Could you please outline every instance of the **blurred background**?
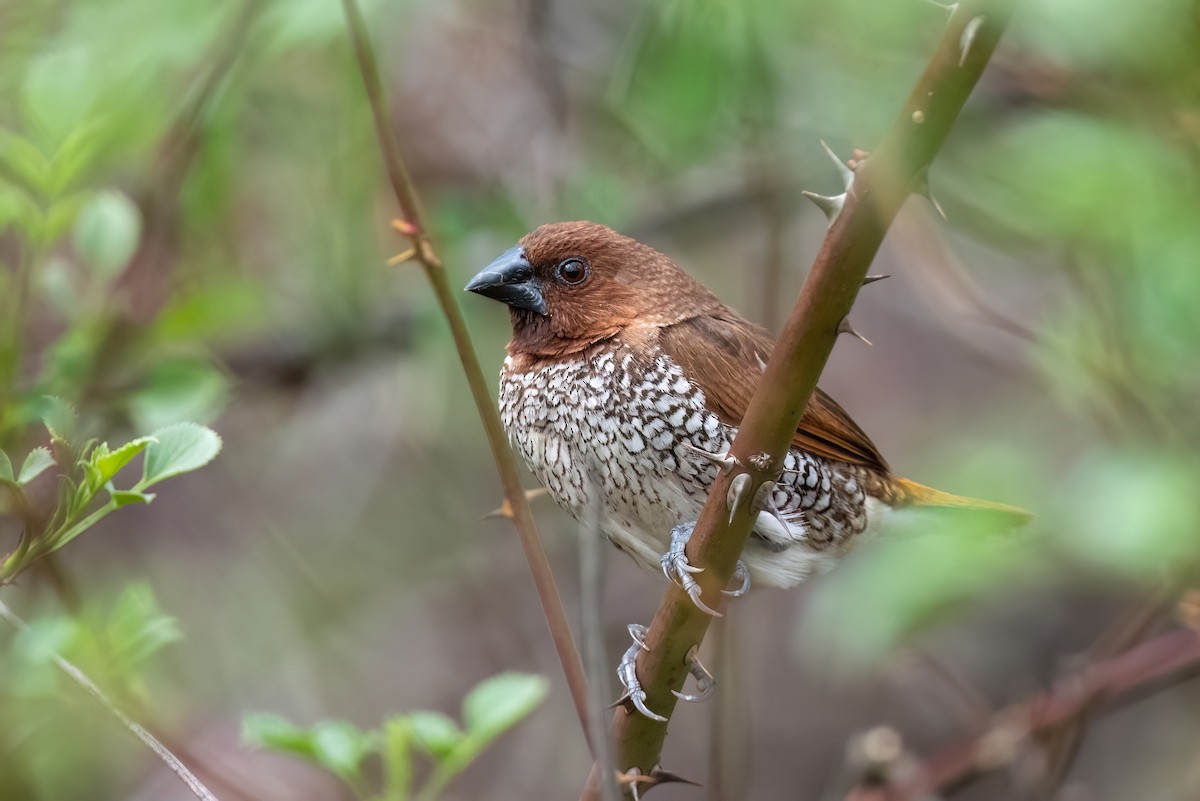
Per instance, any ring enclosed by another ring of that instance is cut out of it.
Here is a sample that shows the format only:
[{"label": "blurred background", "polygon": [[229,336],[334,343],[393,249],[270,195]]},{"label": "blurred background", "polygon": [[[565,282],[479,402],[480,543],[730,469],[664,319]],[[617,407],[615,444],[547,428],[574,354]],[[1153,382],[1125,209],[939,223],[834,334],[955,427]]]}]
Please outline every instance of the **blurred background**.
[{"label": "blurred background", "polygon": [[[120,512],[0,592],[33,626],[22,635],[0,630],[0,799],[189,799],[185,786],[48,663],[52,650],[73,658],[184,759],[221,799],[350,799],[354,791],[324,770],[241,742],[244,714],[274,712],[302,726],[333,719],[371,730],[393,715],[423,708],[452,715],[478,681],[509,670],[546,676],[547,700],[448,786],[444,798],[576,798],[590,763],[512,525],[484,515],[500,505],[500,486],[445,323],[418,267],[384,265],[404,244],[387,226],[395,213],[337,0],[3,0],[0,5],[0,271],[0,446],[14,456],[46,442],[35,399],[53,394],[72,402],[95,435],[115,443],[182,419],[209,424],[226,443],[215,464],[164,486],[153,505]],[[671,724],[663,765],[707,786],[658,788],[655,799],[841,798],[852,780],[855,734],[886,724],[914,755],[978,732],[995,711],[1061,681],[1132,606],[1157,598],[1143,636],[1173,625],[1170,600],[1193,571],[1200,532],[1200,48],[1200,3],[1189,0],[1024,3],[930,174],[946,220],[922,197],[908,201],[871,271],[894,276],[863,290],[852,317],[874,347],[839,341],[822,383],[870,434],[897,472],[946,490],[1021,505],[1038,515],[1029,530],[1008,538],[900,536],[795,592],[762,591],[735,604],[722,636],[739,654],[723,662],[717,701],[681,707]],[[665,251],[746,316],[778,330],[825,233],[825,218],[799,191],[832,192],[838,181],[819,140],[844,157],[877,144],[940,37],[947,14],[925,0],[375,1],[363,2],[398,134],[454,287],[536,224],[565,218],[601,221]],[[1200,792],[1200,688],[1193,681],[1095,718],[1072,760],[1035,742],[960,798],[1187,799]],[[608,549],[603,626],[612,668],[627,644],[626,623],[650,621],[665,584]],[[578,528],[544,497],[534,507],[572,622],[579,620]],[[500,370],[509,317],[498,303],[460,297],[487,374]],[[20,525],[11,507],[0,521],[0,553],[12,548]]]}]

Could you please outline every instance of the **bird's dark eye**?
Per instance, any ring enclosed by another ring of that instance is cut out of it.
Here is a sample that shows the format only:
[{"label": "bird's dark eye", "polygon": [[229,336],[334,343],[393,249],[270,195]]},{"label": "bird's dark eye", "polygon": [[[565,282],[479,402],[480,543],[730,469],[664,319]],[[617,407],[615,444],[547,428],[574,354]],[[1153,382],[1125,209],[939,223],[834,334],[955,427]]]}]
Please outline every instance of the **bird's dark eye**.
[{"label": "bird's dark eye", "polygon": [[570,285],[578,285],[584,282],[588,278],[590,271],[588,264],[584,260],[577,258],[569,258],[559,263],[556,270],[557,276],[563,283]]}]

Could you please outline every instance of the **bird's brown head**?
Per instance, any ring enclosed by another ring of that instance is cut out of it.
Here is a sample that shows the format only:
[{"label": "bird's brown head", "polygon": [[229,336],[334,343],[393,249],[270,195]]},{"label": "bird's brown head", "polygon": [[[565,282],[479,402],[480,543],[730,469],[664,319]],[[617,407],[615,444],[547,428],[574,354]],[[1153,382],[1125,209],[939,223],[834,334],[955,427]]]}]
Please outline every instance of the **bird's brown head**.
[{"label": "bird's brown head", "polygon": [[622,333],[635,334],[638,329],[665,326],[721,308],[720,302],[665,255],[605,226],[588,222],[561,222],[541,226],[521,239],[517,246],[507,250],[472,279],[464,289],[507,303],[511,311],[513,334],[509,352],[548,357],[569,355]]}]

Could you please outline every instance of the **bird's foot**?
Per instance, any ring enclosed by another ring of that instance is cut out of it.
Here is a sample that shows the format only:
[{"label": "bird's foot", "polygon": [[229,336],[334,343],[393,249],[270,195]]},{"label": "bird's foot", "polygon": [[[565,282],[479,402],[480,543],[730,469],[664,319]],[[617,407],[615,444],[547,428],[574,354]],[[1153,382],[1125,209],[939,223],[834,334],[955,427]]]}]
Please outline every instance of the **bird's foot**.
[{"label": "bird's foot", "polygon": [[716,685],[716,680],[700,661],[697,654],[698,647],[694,645],[689,650],[685,659],[689,672],[697,680],[697,693],[690,694],[672,690],[673,694],[680,699],[689,702],[698,702],[706,700],[712,693]]},{"label": "bird's foot", "polygon": [[[686,555],[685,549],[695,527],[695,522],[689,522],[673,527],[671,534],[671,541],[667,552],[659,559],[664,575],[684,590],[699,609],[715,617],[722,617],[721,613],[707,606],[701,599],[701,589],[698,583],[692,578],[692,574],[703,572],[704,568],[691,565]],[[739,597],[748,591],[750,584],[749,572],[744,563],[739,559],[733,576],[741,581],[741,586],[735,590],[724,590],[723,593],[731,597]]]},{"label": "bird's foot", "polygon": [[733,598],[741,597],[747,593],[750,587],[750,578],[748,569],[743,561],[739,560],[736,565],[733,577],[741,582],[740,586],[736,589],[732,590],[722,590],[722,593]]},{"label": "bird's foot", "polygon": [[640,801],[641,797],[641,785],[653,786],[653,781],[649,776],[643,775],[640,769],[635,766],[623,773],[618,772],[618,785],[623,787],[627,786],[629,794],[634,801]]},{"label": "bird's foot", "polygon": [[649,650],[645,643],[646,626],[638,624],[629,624],[628,630],[633,642],[623,655],[618,666],[617,676],[625,691],[615,705],[621,704],[627,701],[640,713],[646,717],[659,722],[668,722],[666,718],[651,711],[646,705],[646,693],[642,688],[636,672],[636,661],[638,653],[642,650]]}]

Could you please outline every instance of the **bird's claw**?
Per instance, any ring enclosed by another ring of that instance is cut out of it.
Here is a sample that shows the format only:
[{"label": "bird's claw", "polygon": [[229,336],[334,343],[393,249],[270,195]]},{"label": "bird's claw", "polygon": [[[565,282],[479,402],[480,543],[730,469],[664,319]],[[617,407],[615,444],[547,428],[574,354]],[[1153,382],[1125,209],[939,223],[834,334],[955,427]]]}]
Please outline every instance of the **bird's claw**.
[{"label": "bird's claw", "polygon": [[643,772],[635,766],[625,771],[617,771],[617,782],[622,787],[628,787],[628,791],[634,801],[640,801],[640,794],[643,787],[648,789],[661,784],[676,783],[681,783],[699,786],[699,784],[676,773],[663,769],[660,765],[656,765],[648,774]]},{"label": "bird's claw", "polygon": [[716,680],[700,661],[697,654],[697,646],[693,646],[689,650],[685,660],[690,674],[696,679],[698,692],[694,695],[672,690],[673,694],[679,699],[690,702],[698,702],[703,701],[710,697],[716,685]]},{"label": "bird's claw", "polygon": [[646,706],[646,693],[642,688],[636,673],[636,659],[640,650],[649,650],[645,643],[646,628],[639,624],[630,624],[628,630],[633,641],[622,657],[618,666],[617,675],[624,689],[624,693],[615,704],[621,704],[627,701],[640,713],[650,719],[665,723],[668,719],[653,712]]},{"label": "bird's claw", "polygon": [[722,593],[727,596],[733,598],[741,597],[747,593],[750,587],[750,578],[748,569],[743,561],[738,560],[733,576],[741,581],[741,586],[733,590],[722,590]]},{"label": "bird's claw", "polygon": [[644,776],[639,768],[635,766],[623,773],[618,773],[618,784],[623,785],[628,785],[630,795],[634,801],[640,801],[640,785],[644,783],[652,785],[652,779],[648,776]]},{"label": "bird's claw", "polygon": [[685,548],[696,523],[686,523],[673,527],[671,534],[671,541],[667,552],[659,559],[664,575],[685,591],[697,608],[715,617],[722,617],[721,613],[708,607],[701,599],[701,589],[697,582],[692,578],[693,574],[703,572],[704,568],[691,565],[685,553]]},{"label": "bird's claw", "polygon": [[[686,592],[696,607],[706,613],[715,617],[723,617],[722,613],[710,608],[701,598],[702,590],[691,575],[703,572],[704,568],[691,565],[685,551],[686,546],[695,527],[695,522],[678,525],[672,529],[670,546],[659,560],[664,575]],[[742,581],[740,589],[721,591],[729,597],[740,597],[748,591],[750,582],[748,570],[743,562],[739,559],[734,575]]]}]

